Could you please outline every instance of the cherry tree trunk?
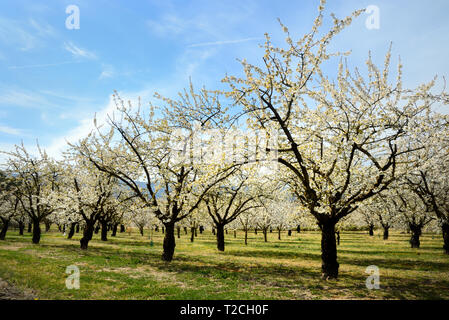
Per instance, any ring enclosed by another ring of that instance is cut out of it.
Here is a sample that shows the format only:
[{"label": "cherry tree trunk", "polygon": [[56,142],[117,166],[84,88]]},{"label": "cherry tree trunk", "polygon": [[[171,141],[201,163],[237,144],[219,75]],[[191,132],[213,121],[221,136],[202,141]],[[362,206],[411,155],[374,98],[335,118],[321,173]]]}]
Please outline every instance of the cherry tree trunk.
[{"label": "cherry tree trunk", "polygon": [[111,236],[115,237],[117,233],[118,228],[118,224],[114,224],[112,229],[112,233]]},{"label": "cherry tree trunk", "polygon": [[19,230],[19,235],[23,235],[24,233],[25,226],[24,222],[20,221],[18,222]]},{"label": "cherry tree trunk", "polygon": [[281,231],[282,230],[278,229],[278,240],[281,240]]},{"label": "cherry tree trunk", "polygon": [[388,240],[389,236],[389,227],[383,227],[384,232],[383,233],[383,238],[384,240]]},{"label": "cherry tree trunk", "polygon": [[10,221],[8,220],[3,220],[3,224],[2,228],[0,232],[0,240],[5,240],[5,238],[9,225]]},{"label": "cherry tree trunk", "polygon": [[72,239],[73,236],[75,232],[76,223],[72,223],[71,222],[70,227],[68,235],[68,239]]},{"label": "cherry tree trunk", "polygon": [[248,243],[247,238],[248,240],[248,231],[249,230],[245,229],[245,238],[244,236],[245,241],[245,245],[249,244]]},{"label": "cherry tree trunk", "polygon": [[190,241],[193,242],[194,242],[195,230],[195,228],[193,227],[191,227],[191,234]]},{"label": "cherry tree trunk", "polygon": [[449,222],[446,222],[442,224],[442,229],[443,239],[444,243],[443,248],[444,249],[446,254],[449,254]]},{"label": "cherry tree trunk", "polygon": [[51,222],[47,221],[44,222],[45,226],[45,232],[51,231],[50,230],[51,226]]},{"label": "cherry tree trunk", "polygon": [[163,253],[162,258],[163,260],[168,262],[172,261],[176,244],[175,241],[174,230],[175,228],[174,223],[169,223],[165,225],[165,234],[163,244]]},{"label": "cherry tree trunk", "polygon": [[103,241],[105,241],[109,240],[107,238],[108,226],[106,221],[102,221],[104,222],[101,222],[101,240]]},{"label": "cherry tree trunk", "polygon": [[224,226],[219,224],[217,226],[216,224],[217,230],[216,236],[217,238],[217,249],[220,251],[224,251],[225,249],[224,232]]},{"label": "cherry tree trunk", "polygon": [[420,236],[422,232],[422,227],[418,226],[412,226],[411,228],[410,226],[411,236],[410,243],[412,248],[419,248],[420,246]]},{"label": "cherry tree trunk", "polygon": [[33,244],[37,244],[40,242],[41,232],[40,225],[40,221],[38,220],[34,220],[33,223],[33,227],[32,242]]},{"label": "cherry tree trunk", "polygon": [[177,237],[180,238],[180,235],[181,227],[178,226],[177,229]]},{"label": "cherry tree trunk", "polygon": [[28,227],[27,232],[30,233],[32,232],[32,223],[28,223]]},{"label": "cherry tree trunk", "polygon": [[264,242],[267,242],[267,231],[265,228],[263,231],[264,238]]},{"label": "cherry tree trunk", "polygon": [[369,235],[372,236],[374,235],[374,225],[369,225]]},{"label": "cherry tree trunk", "polygon": [[87,250],[89,241],[92,239],[94,231],[94,223],[88,222],[90,223],[87,223],[83,232],[83,236],[80,241],[80,248],[84,250]]},{"label": "cherry tree trunk", "polygon": [[321,227],[322,231],[321,246],[322,255],[321,253],[322,263],[322,278],[327,280],[328,279],[336,279],[338,276],[339,263],[337,261],[337,250],[335,234],[335,223],[331,221],[322,224]]}]

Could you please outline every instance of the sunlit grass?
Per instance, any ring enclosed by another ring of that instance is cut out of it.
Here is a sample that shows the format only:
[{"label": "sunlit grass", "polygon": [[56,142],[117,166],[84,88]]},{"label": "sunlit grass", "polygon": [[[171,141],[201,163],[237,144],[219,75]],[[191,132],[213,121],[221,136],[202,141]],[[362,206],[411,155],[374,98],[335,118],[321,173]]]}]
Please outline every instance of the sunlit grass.
[{"label": "sunlit grass", "polygon": [[[99,235],[95,235],[86,252],[79,249],[80,234],[76,234],[72,240],[65,239],[59,232],[44,233],[40,245],[31,245],[31,235],[19,236],[17,232],[12,231],[7,233],[7,240],[0,242],[0,277],[23,289],[32,289],[39,299],[449,299],[449,256],[443,253],[441,235],[423,234],[420,249],[411,249],[408,242],[409,235],[393,232],[389,240],[385,242],[377,232],[374,238],[362,232],[342,232],[338,255],[340,274],[339,280],[325,281],[320,279],[320,234],[316,232],[293,233],[290,237],[283,233],[281,241],[277,240],[277,233],[269,234],[269,242],[264,243],[262,234],[250,233],[248,247],[243,244],[243,232],[238,232],[236,239],[231,233],[226,236],[226,252],[217,252],[214,236],[208,231],[199,235],[192,244],[189,235],[182,234],[177,242],[174,260],[170,263],[161,261],[163,233],[153,232],[153,246],[148,238],[149,232],[142,238],[135,230],[132,234],[120,233],[105,242],[100,241]],[[77,265],[81,271],[80,290],[70,290],[65,287],[66,269],[70,265]],[[368,275],[365,271],[368,265],[377,265],[380,270],[380,290],[368,290],[364,284]]]}]

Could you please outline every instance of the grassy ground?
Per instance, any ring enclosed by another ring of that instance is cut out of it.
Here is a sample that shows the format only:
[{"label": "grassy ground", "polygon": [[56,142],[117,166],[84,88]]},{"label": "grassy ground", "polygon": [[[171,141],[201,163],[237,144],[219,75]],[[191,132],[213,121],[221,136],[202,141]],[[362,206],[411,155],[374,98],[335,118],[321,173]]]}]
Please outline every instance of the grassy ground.
[{"label": "grassy ground", "polygon": [[[226,252],[217,252],[214,236],[206,231],[191,243],[187,235],[182,234],[177,243],[174,260],[169,264],[160,260],[163,234],[154,232],[154,246],[150,245],[148,234],[142,237],[135,231],[131,234],[121,233],[105,242],[100,241],[97,234],[86,252],[79,249],[80,234],[76,234],[72,240],[65,239],[59,232],[44,233],[40,245],[32,245],[30,233],[20,237],[17,232],[11,231],[7,233],[7,240],[0,242],[0,277],[24,291],[32,290],[39,299],[449,299],[449,256],[442,253],[442,236],[423,234],[420,249],[410,249],[408,241],[409,235],[393,232],[389,241],[384,241],[377,232],[373,238],[362,232],[343,232],[338,250],[338,260],[340,264],[340,276],[338,280],[324,281],[320,279],[320,234],[316,232],[293,233],[290,238],[284,233],[280,242],[276,233],[269,234],[269,242],[264,244],[262,234],[250,234],[248,247],[244,245],[241,231],[234,240],[232,233],[226,236]],[[80,290],[70,290],[65,288],[66,268],[70,265],[76,265],[80,270]],[[364,270],[370,265],[377,265],[380,270],[380,290],[368,290],[365,285],[367,275]]]}]

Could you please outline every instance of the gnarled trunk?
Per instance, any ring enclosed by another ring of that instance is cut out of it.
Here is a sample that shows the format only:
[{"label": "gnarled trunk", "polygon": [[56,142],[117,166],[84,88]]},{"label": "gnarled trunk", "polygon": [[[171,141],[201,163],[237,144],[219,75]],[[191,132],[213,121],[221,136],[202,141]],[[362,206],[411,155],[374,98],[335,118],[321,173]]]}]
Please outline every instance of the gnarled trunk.
[{"label": "gnarled trunk", "polygon": [[218,224],[217,226],[216,224],[217,230],[217,235],[216,233],[217,239],[217,249],[220,251],[224,251],[225,249],[224,232],[224,225],[220,224]]},{"label": "gnarled trunk", "polygon": [[45,232],[49,232],[51,227],[51,223],[52,224],[50,221],[46,220],[44,221],[45,227]]},{"label": "gnarled trunk", "polygon": [[449,222],[446,222],[442,224],[442,231],[444,246],[443,244],[443,249],[444,249],[446,254],[449,254]]},{"label": "gnarled trunk", "polygon": [[24,233],[25,225],[23,221],[19,221],[18,223],[19,231],[19,235],[24,235]]},{"label": "gnarled trunk", "polygon": [[80,248],[84,250],[87,250],[89,241],[92,239],[94,231],[94,225],[95,223],[90,222],[86,224],[86,225],[83,232],[83,236],[80,241]]},{"label": "gnarled trunk", "polygon": [[422,233],[422,227],[418,225],[413,225],[415,226],[410,226],[411,236],[410,243],[412,248],[419,248],[420,246],[420,236]]},{"label": "gnarled trunk", "polygon": [[332,221],[328,221],[321,224],[322,237],[321,240],[321,247],[322,255],[321,253],[322,263],[322,278],[327,280],[332,278],[336,279],[338,276],[339,263],[337,261],[337,250],[335,234],[335,223]]},{"label": "gnarled trunk", "polygon": [[33,229],[32,242],[33,244],[37,244],[40,242],[41,232],[40,225],[40,221],[38,220],[34,220],[33,223]]},{"label": "gnarled trunk", "polygon": [[5,240],[5,237],[9,226],[10,220],[5,220],[7,219],[3,220],[2,218],[3,225],[2,228],[0,232],[0,240]]},{"label": "gnarled trunk", "polygon": [[68,235],[68,239],[72,239],[73,236],[75,232],[75,228],[77,224],[76,223],[72,223],[71,222],[70,227]]},{"label": "gnarled trunk", "polygon": [[165,234],[163,244],[163,253],[162,258],[163,260],[168,262],[172,261],[175,248],[176,244],[175,242],[174,229],[175,228],[174,223],[168,223],[166,224],[165,225]]},{"label": "gnarled trunk", "polygon": [[389,228],[391,227],[385,227],[384,225],[383,230],[383,238],[384,240],[388,240],[389,236]]},{"label": "gnarled trunk", "polygon": [[111,236],[115,237],[117,233],[118,228],[118,224],[114,224],[112,229],[112,233]]},{"label": "gnarled trunk", "polygon": [[108,226],[106,221],[102,221],[101,224],[101,240],[103,241],[107,241],[107,238]]}]

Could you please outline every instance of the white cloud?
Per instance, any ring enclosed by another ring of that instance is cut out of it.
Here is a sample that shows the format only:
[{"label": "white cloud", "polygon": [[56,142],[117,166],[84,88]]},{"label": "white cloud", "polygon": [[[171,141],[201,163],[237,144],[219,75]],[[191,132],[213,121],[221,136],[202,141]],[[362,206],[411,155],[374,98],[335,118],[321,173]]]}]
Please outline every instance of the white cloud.
[{"label": "white cloud", "polygon": [[5,88],[0,88],[0,105],[11,106],[16,106],[23,107],[40,109],[49,107],[58,107],[50,102],[43,96],[34,92],[22,90],[22,89],[3,87]]},{"label": "white cloud", "polygon": [[116,72],[114,67],[110,65],[103,65],[103,69],[99,77],[100,80],[109,78],[113,78],[115,76]]},{"label": "white cloud", "polygon": [[98,57],[93,53],[85,49],[83,49],[77,46],[71,42],[64,42],[64,49],[71,53],[74,57],[78,58],[95,59]]},{"label": "white cloud", "polygon": [[23,135],[23,134],[22,130],[15,128],[13,128],[8,126],[0,125],[0,132],[3,133],[11,135]]},{"label": "white cloud", "polygon": [[34,48],[38,45],[40,41],[36,36],[32,34],[23,27],[23,23],[21,23],[15,20],[7,19],[0,17],[0,39],[3,43],[16,48],[22,51],[26,51],[30,50]]}]

